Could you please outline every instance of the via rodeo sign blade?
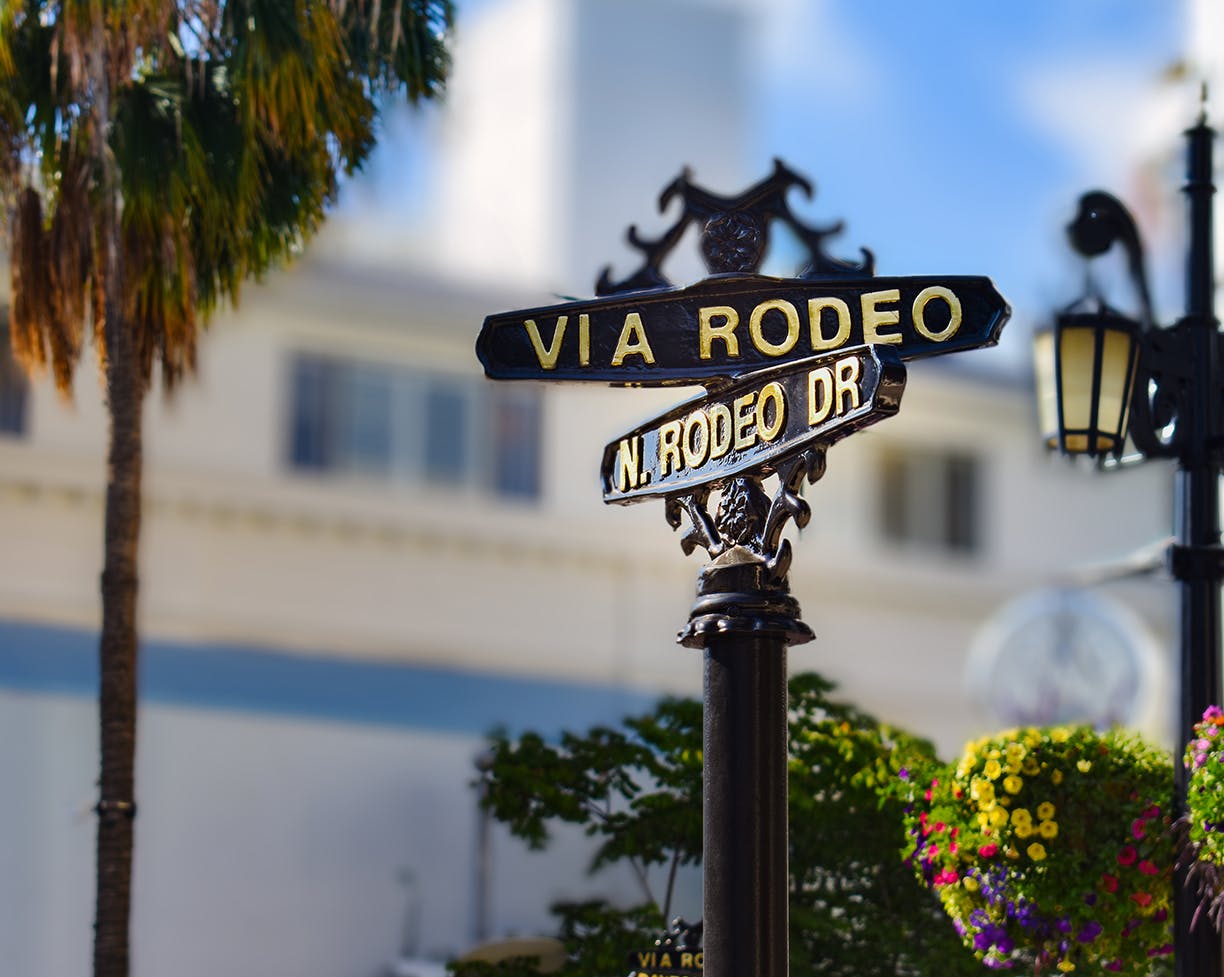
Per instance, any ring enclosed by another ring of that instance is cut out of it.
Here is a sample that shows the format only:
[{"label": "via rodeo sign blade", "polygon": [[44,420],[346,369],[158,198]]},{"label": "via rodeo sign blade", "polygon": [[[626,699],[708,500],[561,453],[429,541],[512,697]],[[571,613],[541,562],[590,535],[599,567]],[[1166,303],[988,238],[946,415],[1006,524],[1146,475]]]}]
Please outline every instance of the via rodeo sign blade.
[{"label": "via rodeo sign blade", "polygon": [[727,378],[783,363],[863,345],[889,346],[903,360],[994,345],[1009,314],[1008,306],[988,278],[971,276],[876,278],[845,280],[780,279],[755,275],[728,275],[709,278],[687,288],[651,290],[487,316],[477,343],[477,353],[489,378],[586,381],[629,386],[668,386]]},{"label": "via rodeo sign blade", "polygon": [[604,502],[621,504],[685,492],[749,472],[767,474],[774,464],[816,445],[827,446],[897,411],[905,383],[905,368],[894,351],[884,346],[860,346],[759,371],[669,411],[606,446],[601,471]]}]

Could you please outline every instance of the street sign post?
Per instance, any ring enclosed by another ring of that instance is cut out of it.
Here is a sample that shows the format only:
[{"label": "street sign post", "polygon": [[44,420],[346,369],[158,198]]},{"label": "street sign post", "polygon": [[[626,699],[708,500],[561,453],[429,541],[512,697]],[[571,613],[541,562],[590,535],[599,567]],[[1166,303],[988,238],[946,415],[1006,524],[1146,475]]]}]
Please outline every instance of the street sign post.
[{"label": "street sign post", "polygon": [[[659,210],[678,200],[681,214],[661,237],[649,241],[631,227],[627,238],[645,259],[637,270],[617,283],[605,268],[592,299],[488,316],[475,346],[488,377],[503,380],[584,381],[623,386],[705,386],[706,392],[616,439],[604,449],[601,472],[605,502],[621,504],[662,497],[671,527],[690,522],[679,541],[686,554],[701,546],[710,558],[698,577],[697,597],[679,642],[705,651],[703,747],[703,921],[683,939],[682,952],[630,954],[630,966],[643,977],[787,977],[788,899],[786,654],[788,646],[813,639],[787,584],[792,545],[782,535],[788,522],[806,526],[812,511],[800,488],[822,477],[829,445],[897,411],[907,377],[902,361],[995,344],[1010,311],[986,277],[876,278],[870,251],[857,263],[829,257],[823,243],[841,227],[814,228],[794,217],[786,197],[792,188],[813,192],[808,182],[777,161],[772,175],[735,197],[717,196],[691,183],[687,170],[663,192]],[[774,223],[784,224],[807,253],[808,261],[795,278],[763,277],[759,272]],[[663,274],[661,264],[694,224],[710,278],[678,289]],[[762,484],[776,475],[772,497]]]},{"label": "street sign post", "polygon": [[781,461],[814,447],[826,447],[850,434],[897,412],[905,381],[905,368],[888,347],[860,346],[759,371],[669,411],[612,442],[605,448],[601,474],[605,503],[623,503],[674,495],[755,471],[767,475]]}]

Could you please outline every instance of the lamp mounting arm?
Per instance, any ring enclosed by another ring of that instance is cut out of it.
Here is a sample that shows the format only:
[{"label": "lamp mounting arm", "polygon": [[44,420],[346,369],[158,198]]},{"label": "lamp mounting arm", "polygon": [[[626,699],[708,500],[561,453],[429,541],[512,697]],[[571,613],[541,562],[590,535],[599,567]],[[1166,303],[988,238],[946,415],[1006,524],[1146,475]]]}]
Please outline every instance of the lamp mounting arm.
[{"label": "lamp mounting arm", "polygon": [[1141,308],[1141,324],[1145,330],[1150,330],[1155,322],[1145,267],[1142,242],[1135,221],[1127,208],[1113,195],[1101,190],[1093,190],[1081,196],[1076,216],[1066,228],[1072,245],[1078,253],[1089,259],[1105,254],[1115,243],[1120,243],[1127,253],[1128,271],[1139,297]]}]

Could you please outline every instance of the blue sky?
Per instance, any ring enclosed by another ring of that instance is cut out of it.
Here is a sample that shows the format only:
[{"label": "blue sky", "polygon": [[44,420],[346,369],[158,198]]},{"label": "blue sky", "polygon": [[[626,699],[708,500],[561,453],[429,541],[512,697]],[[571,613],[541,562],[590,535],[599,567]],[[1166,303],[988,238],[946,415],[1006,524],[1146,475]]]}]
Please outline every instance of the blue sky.
[{"label": "blue sky", "polygon": [[[1186,0],[694,0],[698,3],[738,5],[750,14],[754,70],[747,96],[757,117],[751,158],[762,176],[776,155],[816,181],[816,197],[795,207],[817,224],[842,218],[847,228],[830,250],[852,258],[863,245],[876,252],[878,274],[984,274],[993,278],[1016,312],[1006,343],[1013,363],[1027,354],[1026,327],[1077,296],[1084,273],[1061,235],[1080,193],[1101,185],[1134,205],[1153,251],[1174,256],[1154,263],[1157,305],[1169,311],[1181,302],[1176,256],[1181,129],[1193,121],[1192,85],[1169,83],[1167,71],[1185,52]],[[400,199],[391,209],[413,211],[413,190],[428,171],[428,151],[419,144],[420,125],[390,118],[385,151],[371,163],[371,177]],[[458,0],[460,30],[466,18],[501,0]],[[1127,305],[1124,285],[1116,304]]]},{"label": "blue sky", "polygon": [[[1171,124],[1164,145],[1146,146],[1153,115],[1163,118],[1172,86],[1161,78],[1180,56],[1186,29],[1181,5],[1163,0],[1050,0],[926,3],[891,0],[810,2],[775,0],[763,36],[779,57],[762,82],[762,143],[784,157],[801,158],[820,184],[816,209],[845,219],[849,254],[862,243],[876,251],[878,272],[885,274],[977,273],[991,275],[1016,309],[1017,320],[1033,319],[1075,297],[1083,271],[1064,243],[1061,230],[1081,193],[1099,184],[1128,200],[1144,184],[1138,161],[1153,151],[1167,177],[1160,190],[1176,212],[1180,129],[1191,122],[1192,109]],[[833,52],[823,57],[810,39],[832,38]]]}]

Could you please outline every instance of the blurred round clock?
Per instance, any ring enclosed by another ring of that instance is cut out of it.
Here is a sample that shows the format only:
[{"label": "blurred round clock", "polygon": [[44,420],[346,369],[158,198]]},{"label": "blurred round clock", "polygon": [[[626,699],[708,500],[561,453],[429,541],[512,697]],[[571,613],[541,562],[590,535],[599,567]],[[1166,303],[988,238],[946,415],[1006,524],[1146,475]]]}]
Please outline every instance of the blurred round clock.
[{"label": "blurred round clock", "polygon": [[1131,612],[1095,593],[1076,589],[1051,589],[1028,594],[1004,606],[981,630],[971,649],[965,675],[972,698],[994,719],[1004,725],[1048,725],[1082,722],[1100,728],[1113,725],[1140,726],[1153,703],[1160,676],[1158,660],[1151,635]]}]

